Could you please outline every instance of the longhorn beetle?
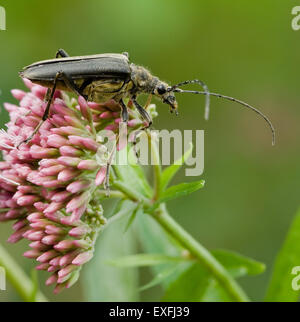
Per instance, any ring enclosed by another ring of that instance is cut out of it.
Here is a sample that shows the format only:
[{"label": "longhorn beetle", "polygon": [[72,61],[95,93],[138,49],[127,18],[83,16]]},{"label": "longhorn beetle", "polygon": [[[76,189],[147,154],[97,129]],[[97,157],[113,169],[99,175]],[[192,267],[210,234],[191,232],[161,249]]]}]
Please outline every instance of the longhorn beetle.
[{"label": "longhorn beetle", "polygon": [[[120,104],[122,121],[127,122],[128,118],[128,112],[127,107],[124,102],[124,98],[129,98],[143,119],[145,120],[148,128],[152,123],[152,120],[146,109],[137,102],[138,95],[143,93],[156,96],[170,106],[170,111],[177,113],[177,109],[178,105],[175,97],[175,93],[188,93],[201,94],[206,96],[205,112],[205,118],[208,119],[209,110],[210,96],[214,96],[238,103],[254,111],[264,118],[268,124],[272,132],[272,144],[275,145],[275,131],[271,122],[262,112],[246,103],[237,99],[227,96],[215,93],[209,92],[207,87],[201,80],[188,80],[171,86],[151,74],[146,68],[130,63],[128,53],[116,54],[102,54],[86,56],[80,56],[70,57],[64,49],[59,49],[56,54],[56,58],[42,61],[34,63],[26,67],[19,73],[21,77],[26,78],[37,84],[48,87],[46,98],[47,103],[45,111],[41,121],[30,136],[20,144],[29,142],[37,132],[49,115],[50,108],[56,88],[73,92],[84,97],[88,101],[102,103],[112,99]],[[203,87],[203,91],[187,90],[180,89],[183,85],[192,84],[193,82]]]}]

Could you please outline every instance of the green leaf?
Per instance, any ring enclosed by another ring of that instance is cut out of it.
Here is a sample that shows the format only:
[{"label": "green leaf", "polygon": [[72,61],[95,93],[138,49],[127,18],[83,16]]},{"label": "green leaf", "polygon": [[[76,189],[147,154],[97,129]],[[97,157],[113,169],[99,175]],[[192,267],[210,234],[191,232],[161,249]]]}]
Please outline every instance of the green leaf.
[{"label": "green leaf", "polygon": [[[180,256],[183,249],[181,245],[180,245],[164,230],[162,228],[151,216],[145,214],[144,216],[140,216],[137,218],[138,228],[138,234],[144,253],[150,253],[163,254],[171,256]],[[177,267],[176,271],[172,274],[171,274],[161,281],[163,287],[165,288],[183,272],[190,264],[189,262],[181,262]],[[166,263],[158,265],[154,266],[151,266],[151,270],[155,276],[167,270],[170,266],[170,264]]]},{"label": "green leaf", "polygon": [[[126,215],[119,217],[117,215],[112,218],[118,218],[114,223],[109,225],[100,234],[95,249],[94,258],[88,263],[85,266],[82,273],[83,277],[82,282],[83,291],[85,296],[85,300],[90,301],[139,301],[138,288],[138,280],[139,278],[138,269],[134,268],[120,268],[109,266],[106,262],[114,258],[136,253],[137,249],[134,225],[131,225],[127,234],[123,234],[125,222],[129,219]],[[131,202],[124,203],[120,212],[127,212],[128,216],[133,211]]]},{"label": "green leaf", "polygon": [[271,279],[266,296],[266,301],[274,301],[297,302],[299,299],[300,285],[299,281],[300,263],[300,209],[299,209],[292,223],[284,243],[277,256],[274,267]]},{"label": "green leaf", "polygon": [[129,227],[130,228],[134,221],[136,217],[142,215],[143,213],[143,209],[140,207],[135,207],[137,208],[133,211],[128,220],[124,230],[124,233],[128,231]]},{"label": "green leaf", "polygon": [[184,257],[163,255],[164,254],[137,254],[135,255],[125,256],[108,261],[109,264],[113,266],[122,267],[137,267],[152,266],[167,263],[174,263],[184,261],[188,261]]},{"label": "green leaf", "polygon": [[187,195],[200,189],[204,187],[205,180],[201,180],[197,181],[188,183],[183,183],[176,185],[172,186],[163,192],[160,198],[154,205],[152,208],[156,208],[159,204],[167,201],[173,199],[186,195]]},{"label": "green leaf", "polygon": [[128,216],[131,216],[133,212],[135,212],[137,208],[137,204],[132,202],[128,200],[120,200],[116,205],[114,210],[113,210],[112,214],[109,218],[107,223],[104,227],[103,225],[103,230],[105,230],[108,224],[109,225],[112,223],[121,219],[123,220],[123,217],[128,218]]},{"label": "green leaf", "polygon": [[165,190],[167,186],[172,179],[179,170],[186,160],[188,159],[192,152],[193,148],[193,146],[191,142],[190,144],[190,148],[185,152],[183,156],[174,162],[174,163],[163,170],[161,178],[161,191]]},{"label": "green leaf", "polygon": [[[127,164],[129,165],[124,165],[114,166],[114,168],[119,178],[124,182],[135,190],[141,193],[146,197],[150,198],[152,196],[153,192],[146,178],[145,174],[143,170],[139,164]],[[131,150],[128,152],[131,153]],[[129,145],[128,148],[129,150]]]},{"label": "green leaf", "polygon": [[146,253],[165,254],[171,256],[180,256],[180,254],[183,249],[179,244],[175,242],[174,238],[165,231],[150,215],[145,214],[137,219],[138,225],[138,229],[139,237],[141,241],[143,249]]},{"label": "green leaf", "polygon": [[140,287],[139,291],[144,291],[150,288],[160,284],[169,277],[170,277],[170,275],[174,274],[177,269],[178,269],[178,265],[171,265],[173,266],[168,266],[166,269],[162,270],[148,283],[141,287]]},{"label": "green leaf", "polygon": [[[149,197],[150,198],[153,194],[153,190],[149,184],[146,178],[146,175],[141,165],[137,163],[135,164],[130,164],[130,166],[135,173],[143,190],[145,196]],[[131,149],[129,152],[129,158],[132,153],[133,153]]]},{"label": "green leaf", "polygon": [[199,263],[195,263],[184,272],[173,282],[170,285],[167,289],[162,299],[164,301],[200,301],[204,296],[206,291],[210,284],[210,275]]},{"label": "green leaf", "polygon": [[265,264],[262,263],[233,251],[223,250],[215,250],[211,252],[217,259],[224,266],[228,269],[232,276],[236,277],[240,277],[246,275],[257,275],[263,273],[265,270]]},{"label": "green leaf", "polygon": [[[188,268],[172,283],[171,283],[164,296],[162,301],[230,301],[231,299],[223,289],[207,270],[206,271],[200,263],[195,263]],[[254,260],[231,251],[217,250],[212,252],[212,253],[216,258],[228,271],[235,278],[249,274],[250,275],[261,274],[264,270],[264,264],[261,263]]]}]

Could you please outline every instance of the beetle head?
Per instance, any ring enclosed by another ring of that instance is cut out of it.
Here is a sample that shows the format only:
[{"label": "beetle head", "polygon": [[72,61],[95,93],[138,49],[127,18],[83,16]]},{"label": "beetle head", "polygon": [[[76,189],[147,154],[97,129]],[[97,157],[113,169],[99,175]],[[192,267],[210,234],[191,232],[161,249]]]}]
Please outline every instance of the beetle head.
[{"label": "beetle head", "polygon": [[177,116],[178,112],[177,110],[178,108],[178,103],[177,103],[175,95],[172,89],[168,84],[161,82],[159,82],[155,88],[153,94],[160,98],[162,101],[170,106],[170,112],[175,112]]}]

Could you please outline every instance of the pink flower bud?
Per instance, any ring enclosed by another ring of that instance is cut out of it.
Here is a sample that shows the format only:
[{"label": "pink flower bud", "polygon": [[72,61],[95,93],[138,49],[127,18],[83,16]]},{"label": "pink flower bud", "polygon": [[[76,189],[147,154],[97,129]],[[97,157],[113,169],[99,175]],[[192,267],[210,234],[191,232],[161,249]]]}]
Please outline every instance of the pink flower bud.
[{"label": "pink flower bud", "polygon": [[58,255],[58,253],[54,250],[50,250],[44,253],[36,259],[40,262],[43,263],[47,262]]},{"label": "pink flower bud", "polygon": [[14,90],[11,90],[12,95],[18,100],[19,100],[19,101],[23,99],[26,94],[24,91],[16,89],[12,89]]},{"label": "pink flower bud", "polygon": [[63,165],[59,164],[46,168],[42,168],[40,172],[42,174],[46,176],[54,176],[56,175],[65,168]]},{"label": "pink flower bud", "polygon": [[35,85],[33,86],[32,86],[31,90],[33,94],[42,100],[43,100],[47,91],[46,88],[39,85]]},{"label": "pink flower bud", "polygon": [[81,161],[81,159],[76,157],[62,156],[58,158],[57,161],[62,165],[74,167],[78,167],[77,166]]},{"label": "pink flower bud", "polygon": [[54,133],[55,131],[59,131],[59,134],[68,135],[75,135],[82,136],[86,134],[86,131],[84,129],[71,126],[63,126],[58,129],[53,129]]},{"label": "pink flower bud", "polygon": [[93,121],[92,120],[92,114],[88,105],[85,99],[81,96],[78,97],[78,102],[80,106],[80,110],[82,114],[88,121],[89,122]]},{"label": "pink flower bud", "polygon": [[54,246],[55,251],[56,250],[62,252],[67,251],[71,249],[76,247],[73,240],[62,240],[64,241],[61,241],[57,244]]},{"label": "pink flower bud", "polygon": [[41,231],[37,231],[33,232],[26,236],[27,239],[31,241],[37,241],[41,240],[44,236],[44,233]]},{"label": "pink flower bud", "polygon": [[72,116],[76,116],[75,112],[71,109],[66,106],[62,100],[56,100],[52,106],[52,110],[59,115],[60,115],[67,116],[65,115]]},{"label": "pink flower bud", "polygon": [[60,264],[59,263],[62,256],[58,256],[54,258],[49,261],[49,264],[53,266],[57,266],[57,268]]},{"label": "pink flower bud", "polygon": [[22,79],[25,85],[28,89],[30,89],[35,85],[28,79],[24,78]]},{"label": "pink flower bud", "polygon": [[66,265],[71,264],[72,260],[78,255],[78,250],[76,250],[72,252],[69,252],[65,255],[60,258],[59,265],[62,267]]},{"label": "pink flower bud", "polygon": [[30,227],[36,229],[43,229],[49,224],[51,223],[47,220],[45,219],[41,219],[39,220],[38,220],[30,224]]},{"label": "pink flower bud", "polygon": [[71,194],[70,192],[66,191],[60,191],[62,192],[58,192],[54,194],[51,198],[52,201],[57,202],[65,202],[67,198],[68,199]]},{"label": "pink flower bud", "polygon": [[97,152],[98,149],[100,145],[90,138],[77,136],[71,135],[69,138],[70,143],[76,145],[80,147],[85,148],[92,151]]},{"label": "pink flower bud", "polygon": [[90,232],[91,229],[87,226],[78,226],[73,228],[69,231],[69,235],[76,238],[80,238],[84,236],[85,235]]},{"label": "pink flower bud", "polygon": [[42,185],[46,188],[61,188],[63,186],[61,180],[50,180],[52,181],[47,181],[42,183]]},{"label": "pink flower bud", "polygon": [[55,273],[52,275],[46,280],[45,284],[48,286],[57,282],[58,277],[56,273]]},{"label": "pink flower bud", "polygon": [[86,180],[78,180],[71,183],[67,186],[66,190],[74,194],[87,189],[91,184],[91,182]]},{"label": "pink flower bud", "polygon": [[31,259],[39,257],[39,256],[43,253],[37,250],[28,250],[30,251],[26,251],[23,255],[24,257],[31,258]]},{"label": "pink flower bud", "polygon": [[55,159],[43,159],[39,161],[39,164],[41,168],[48,167],[50,167],[58,164],[57,160]]},{"label": "pink flower bud", "polygon": [[96,186],[97,186],[101,185],[104,181],[106,176],[106,171],[107,171],[106,167],[102,167],[98,172],[96,176],[95,181]]},{"label": "pink flower bud", "polygon": [[30,213],[32,214],[28,215],[27,219],[28,221],[33,223],[34,222],[38,221],[39,219],[43,218],[43,214],[40,212],[36,212],[34,213]]},{"label": "pink flower bud", "polygon": [[50,265],[47,263],[43,263],[38,265],[35,267],[37,270],[47,270],[48,269]]},{"label": "pink flower bud", "polygon": [[30,206],[32,205],[40,199],[38,196],[30,195],[26,195],[24,196],[23,196],[19,198],[18,198],[17,202],[19,206]]},{"label": "pink flower bud", "polygon": [[43,148],[36,145],[32,145],[30,149],[31,156],[36,159],[42,159],[56,156],[58,154],[58,150],[55,148]]},{"label": "pink flower bud", "polygon": [[67,144],[68,142],[68,140],[62,136],[61,135],[53,134],[49,136],[47,140],[47,144],[51,147],[60,148],[62,146]]},{"label": "pink flower bud", "polygon": [[79,266],[84,264],[90,260],[93,256],[93,253],[90,251],[86,252],[84,252],[78,255],[72,262],[72,264],[77,265]]},{"label": "pink flower bud", "polygon": [[69,274],[76,269],[77,269],[76,265],[73,265],[71,264],[62,269],[58,271],[58,276],[61,278]]},{"label": "pink flower bud", "polygon": [[59,241],[60,241],[62,237],[58,235],[48,235],[44,237],[40,241],[46,245],[54,245]]},{"label": "pink flower bud", "polygon": [[79,270],[74,271],[72,272],[70,277],[69,278],[66,283],[66,288],[69,288],[75,284],[79,277]]},{"label": "pink flower bud", "polygon": [[66,207],[67,212],[69,213],[75,210],[80,207],[89,200],[90,196],[90,192],[88,190],[80,195],[76,197],[75,197],[70,201],[69,202]]},{"label": "pink flower bud", "polygon": [[88,249],[90,246],[91,248],[91,246],[90,242],[83,240],[74,240],[73,243],[76,247],[84,249]]},{"label": "pink flower bud", "polygon": [[59,148],[60,152],[60,153],[62,156],[77,157],[82,155],[83,153],[82,151],[70,146],[63,146]]},{"label": "pink flower bud", "polygon": [[[14,219],[18,218],[21,214],[21,211],[16,209],[17,210],[12,210],[14,209],[10,210],[6,213],[5,218],[8,219]],[[7,202],[7,206],[9,206],[10,203]],[[11,203],[13,207],[13,203],[11,201]]]},{"label": "pink flower bud", "polygon": [[62,171],[58,174],[57,180],[64,182],[69,181],[75,178],[79,175],[80,172],[78,170],[66,169]]},{"label": "pink flower bud", "polygon": [[51,203],[44,211],[45,215],[47,213],[53,213],[60,209],[64,207],[64,203],[62,202],[51,202]]},{"label": "pink flower bud", "polygon": [[26,227],[23,228],[15,232],[8,238],[7,242],[11,243],[15,243],[22,239],[23,238],[23,234],[25,233],[28,228]]},{"label": "pink flower bud", "polygon": [[26,219],[22,219],[20,220],[19,220],[15,223],[13,224],[13,228],[16,232],[17,231],[19,230],[27,224],[27,220]]},{"label": "pink flower bud", "polygon": [[99,166],[95,160],[83,160],[78,164],[77,168],[81,170],[96,170]]},{"label": "pink flower bud", "polygon": [[67,121],[68,125],[73,126],[71,127],[83,128],[83,125],[81,120],[80,120],[75,116],[70,116],[66,115],[65,117],[64,115],[64,119]]},{"label": "pink flower bud", "polygon": [[33,241],[35,242],[32,242],[28,245],[32,248],[38,251],[44,251],[49,250],[49,246],[42,243],[43,242],[37,241]]},{"label": "pink flower bud", "polygon": [[59,270],[59,266],[56,266],[50,265],[47,270],[49,272],[57,272]]},{"label": "pink flower bud", "polygon": [[57,295],[58,294],[65,288],[65,284],[57,284],[53,292],[53,293]]},{"label": "pink flower bud", "polygon": [[110,124],[106,126],[105,129],[106,130],[112,131],[116,131],[118,129],[118,125],[116,124]]},{"label": "pink flower bud", "polygon": [[[67,121],[63,118],[63,116],[57,114],[53,114],[55,115],[52,115],[50,119],[51,119],[51,122],[57,126],[66,126],[68,125]],[[63,132],[59,131],[54,132],[60,134]]]},{"label": "pink flower bud", "polygon": [[100,118],[103,119],[107,119],[112,118],[112,113],[108,111],[101,113]]},{"label": "pink flower bud", "polygon": [[66,232],[63,228],[52,225],[47,225],[45,231],[47,234],[52,235],[65,235],[66,233]]}]

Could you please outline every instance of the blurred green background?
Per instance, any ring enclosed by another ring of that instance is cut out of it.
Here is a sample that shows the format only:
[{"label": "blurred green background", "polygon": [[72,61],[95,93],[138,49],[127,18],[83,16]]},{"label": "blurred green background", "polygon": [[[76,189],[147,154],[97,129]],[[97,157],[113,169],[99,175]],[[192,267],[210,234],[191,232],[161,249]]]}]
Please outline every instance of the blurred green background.
[{"label": "blurred green background", "polygon": [[[52,58],[58,48],[64,48],[70,55],[79,55],[128,51],[133,62],[146,66],[163,80],[173,83],[188,79],[199,78],[207,83],[210,90],[240,98],[259,108],[270,117],[277,131],[277,144],[272,148],[270,132],[265,123],[255,114],[233,103],[212,98],[210,120],[206,123],[203,118],[204,98],[187,94],[178,97],[180,117],[172,116],[164,104],[157,101],[159,116],[154,123],[155,129],[205,129],[205,171],[202,176],[206,181],[205,188],[187,197],[170,202],[168,206],[171,214],[190,232],[208,248],[228,248],[266,263],[268,268],[262,276],[245,278],[241,283],[252,299],[259,300],[263,297],[276,254],[284,238],[293,215],[300,204],[299,199],[300,168],[299,161],[300,112],[299,103],[299,75],[300,31],[293,31],[291,27],[291,11],[298,1],[267,0],[259,1],[163,0],[122,0],[108,1],[94,0],[82,1],[76,0],[28,1],[2,0],[0,5],[5,7],[7,16],[7,31],[0,31],[0,80],[1,126],[8,120],[7,115],[2,106],[5,101],[14,102],[9,89],[25,87],[17,73],[22,67],[38,60]],[[11,232],[11,223],[0,225],[0,240],[28,273],[33,262],[20,256],[26,248],[26,241],[12,246],[5,242]],[[51,288],[41,287],[49,299],[59,301],[85,301],[81,283],[57,296],[52,295]],[[6,292],[0,292],[0,301],[21,300],[9,284]],[[142,300],[154,300],[159,298],[159,289],[142,294]],[[175,181],[192,180],[196,178],[185,178],[182,170]],[[40,273],[40,282],[44,283],[45,275]]]}]

